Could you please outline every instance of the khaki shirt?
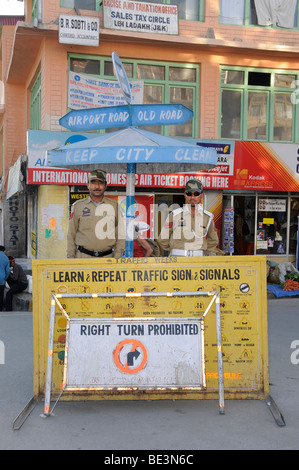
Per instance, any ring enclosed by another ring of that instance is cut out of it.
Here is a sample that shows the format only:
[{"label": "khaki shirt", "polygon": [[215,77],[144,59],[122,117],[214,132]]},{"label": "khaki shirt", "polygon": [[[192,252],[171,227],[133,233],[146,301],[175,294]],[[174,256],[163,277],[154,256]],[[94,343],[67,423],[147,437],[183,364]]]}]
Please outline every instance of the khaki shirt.
[{"label": "khaki shirt", "polygon": [[114,252],[104,257],[109,257],[120,258],[125,248],[125,226],[124,221],[120,218],[118,210],[118,203],[106,197],[104,197],[100,204],[96,205],[89,196],[85,199],[79,200],[74,203],[70,217],[67,238],[67,258],[87,258],[91,256],[77,251],[77,246],[81,246],[87,250],[96,251],[106,251],[114,248]]},{"label": "khaki shirt", "polygon": [[200,204],[194,217],[191,214],[187,204],[184,208],[180,208],[173,211],[168,215],[157,241],[162,249],[169,251],[173,249],[190,250],[203,250],[207,254],[217,253],[221,251],[217,247],[219,241],[214,222],[212,213],[203,209]]}]

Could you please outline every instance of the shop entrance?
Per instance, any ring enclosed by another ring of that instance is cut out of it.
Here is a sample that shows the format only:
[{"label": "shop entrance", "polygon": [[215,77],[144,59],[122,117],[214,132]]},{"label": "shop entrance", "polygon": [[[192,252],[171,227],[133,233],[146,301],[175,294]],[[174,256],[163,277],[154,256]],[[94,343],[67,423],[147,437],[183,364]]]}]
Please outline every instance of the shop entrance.
[{"label": "shop entrance", "polygon": [[281,193],[271,195],[263,193],[246,194],[223,194],[223,214],[230,210],[232,219],[223,217],[222,246],[229,246],[231,254],[238,255],[269,255],[276,258],[279,263],[283,258],[287,261],[294,261],[296,257],[296,251],[298,227],[299,205],[299,200],[298,196]]},{"label": "shop entrance", "polygon": [[223,210],[231,208],[234,210],[233,226],[230,227],[230,233],[228,233],[224,226],[222,233],[223,237],[222,244],[225,245],[225,238],[227,235],[231,239],[232,245],[232,253],[235,255],[250,255],[254,254],[254,244],[255,222],[255,196],[245,195],[238,196],[234,195],[223,195]]}]

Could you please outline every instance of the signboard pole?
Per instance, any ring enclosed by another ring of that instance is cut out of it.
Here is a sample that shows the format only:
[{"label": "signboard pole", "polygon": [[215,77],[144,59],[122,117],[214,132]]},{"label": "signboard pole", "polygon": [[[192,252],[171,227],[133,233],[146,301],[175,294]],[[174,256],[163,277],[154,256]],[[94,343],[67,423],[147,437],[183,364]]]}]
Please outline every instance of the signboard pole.
[{"label": "signboard pole", "polygon": [[51,389],[52,373],[53,351],[54,332],[55,322],[55,301],[53,295],[51,298],[50,320],[49,329],[48,352],[47,368],[46,383],[45,401],[44,412],[45,417],[50,415],[50,401]]},{"label": "signboard pole", "polygon": [[[133,257],[134,228],[133,219],[134,221],[134,205],[135,183],[136,164],[128,163],[127,166],[127,176],[126,199],[126,236],[125,257]],[[130,126],[132,123],[132,114],[131,110],[132,96],[130,86],[126,72],[122,63],[117,54],[118,53],[112,52],[112,60],[116,77],[117,77],[118,82],[125,99],[129,107],[129,114]]]},{"label": "signboard pole", "polygon": [[222,350],[221,327],[221,323],[220,300],[220,296],[218,291],[215,295],[216,297],[215,303],[216,305],[216,322],[217,344],[217,350],[218,372],[218,376],[219,398],[219,414],[225,414],[224,403],[224,382],[223,371]]},{"label": "signboard pole", "polygon": [[135,208],[134,210],[135,182],[136,164],[130,162],[127,166],[127,175],[126,198],[126,234],[125,257],[133,257],[134,230],[134,223],[133,225],[134,218],[134,214]]}]

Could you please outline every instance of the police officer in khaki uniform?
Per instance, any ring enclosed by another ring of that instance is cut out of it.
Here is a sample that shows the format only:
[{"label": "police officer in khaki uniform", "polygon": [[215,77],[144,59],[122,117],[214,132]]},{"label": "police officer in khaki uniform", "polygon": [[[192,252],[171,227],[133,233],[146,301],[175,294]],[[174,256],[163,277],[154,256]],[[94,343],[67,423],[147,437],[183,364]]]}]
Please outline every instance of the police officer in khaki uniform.
[{"label": "police officer in khaki uniform", "polygon": [[213,214],[202,207],[203,191],[202,183],[196,179],[192,179],[187,182],[184,193],[186,202],[183,208],[179,208],[173,211],[168,215],[157,241],[162,249],[170,252],[170,256],[201,256],[217,254],[224,254],[224,252],[216,247],[219,242],[213,219]]},{"label": "police officer in khaki uniform", "polygon": [[120,258],[125,248],[125,229],[124,222],[119,218],[118,203],[104,196],[107,185],[106,176],[106,172],[99,170],[95,170],[90,173],[89,178],[88,187],[90,195],[85,199],[79,200],[75,202],[70,216],[67,240],[67,258],[111,257]]}]

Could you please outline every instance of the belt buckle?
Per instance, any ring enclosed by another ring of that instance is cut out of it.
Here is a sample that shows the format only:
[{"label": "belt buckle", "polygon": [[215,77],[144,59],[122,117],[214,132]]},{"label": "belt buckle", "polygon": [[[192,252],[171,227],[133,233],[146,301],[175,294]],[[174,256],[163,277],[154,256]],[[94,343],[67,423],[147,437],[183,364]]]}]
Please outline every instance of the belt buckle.
[{"label": "belt buckle", "polygon": [[193,256],[193,250],[187,250],[187,256]]},{"label": "belt buckle", "polygon": [[95,251],[94,254],[95,257],[99,257],[99,252],[97,251]]}]

